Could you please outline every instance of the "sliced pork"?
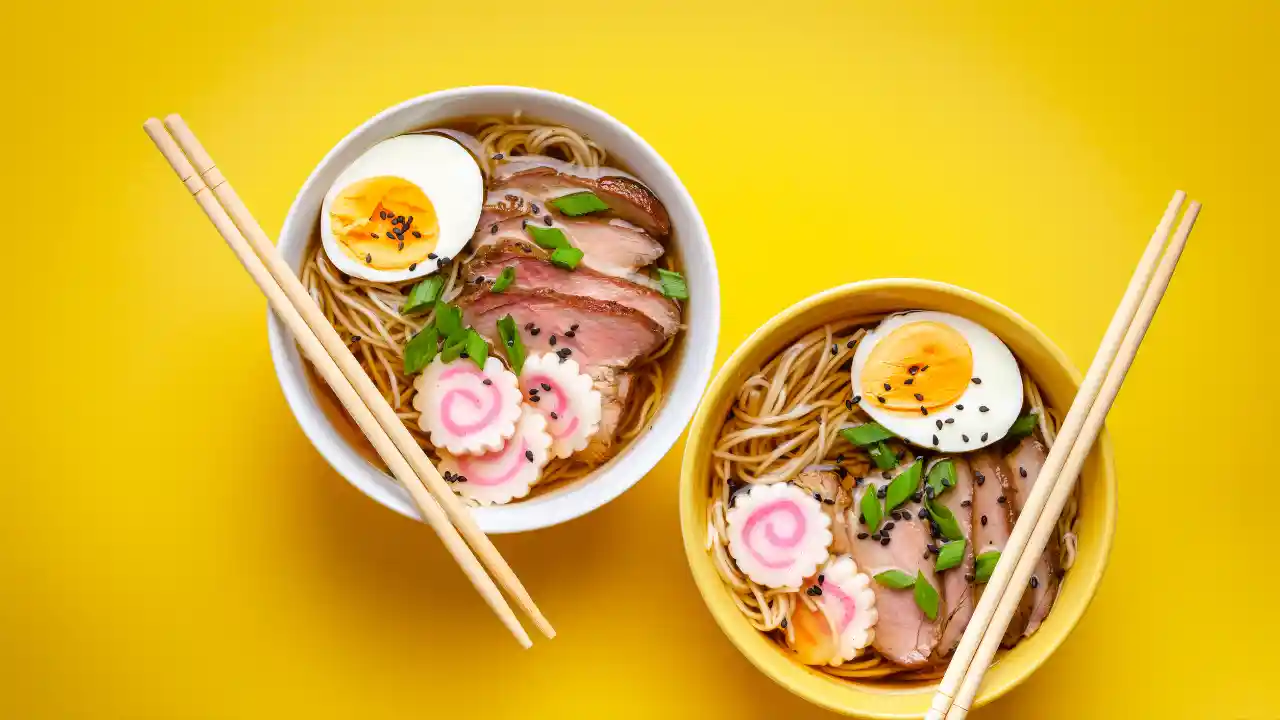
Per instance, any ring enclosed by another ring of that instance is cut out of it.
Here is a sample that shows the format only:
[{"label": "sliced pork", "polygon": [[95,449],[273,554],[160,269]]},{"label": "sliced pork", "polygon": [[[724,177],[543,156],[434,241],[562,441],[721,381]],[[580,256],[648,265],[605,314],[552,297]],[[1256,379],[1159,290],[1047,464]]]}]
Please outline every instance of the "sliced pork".
[{"label": "sliced pork", "polygon": [[[1004,552],[1016,519],[1014,506],[1015,498],[1015,489],[1005,469],[1003,459],[989,449],[974,454],[969,458],[974,482],[973,517],[973,540],[975,559],[988,552]],[[1021,637],[1031,613],[1032,596],[1025,592],[1002,640],[1002,645],[1009,648]],[[980,585],[975,600],[980,599],[984,585]]]},{"label": "sliced pork", "polygon": [[966,543],[964,557],[960,565],[941,573],[944,610],[942,637],[936,652],[937,657],[945,657],[954,651],[972,615],[974,607],[973,576],[974,565],[972,519],[973,483],[972,471],[967,461],[961,457],[951,457],[955,469],[956,483],[952,488],[945,490],[937,500],[953,514],[964,535]]},{"label": "sliced pork", "polygon": [[547,289],[566,295],[577,296],[616,303],[641,312],[660,326],[664,335],[668,337],[678,329],[680,321],[679,308],[674,302],[655,290],[582,267],[572,271],[558,267],[528,251],[522,243],[507,241],[488,245],[467,264],[463,277],[468,283],[480,278],[495,279],[507,266],[514,269],[515,277],[512,287],[531,289]]},{"label": "sliced pork", "polygon": [[613,455],[614,440],[617,435],[622,416],[633,386],[633,374],[607,366],[599,366],[590,369],[589,373],[593,380],[593,388],[600,392],[602,400],[602,415],[599,429],[586,448],[577,454],[575,458],[588,463],[601,463]]},{"label": "sliced pork", "polygon": [[843,487],[839,476],[836,472],[815,470],[800,473],[792,482],[822,502],[824,511],[832,521],[831,530],[833,537],[831,551],[833,555],[849,554],[850,550],[849,526],[847,522],[847,512],[851,504],[851,496]]},{"label": "sliced pork", "polygon": [[490,182],[491,194],[520,196],[527,203],[538,203],[545,212],[548,201],[575,192],[590,191],[610,207],[601,214],[618,218],[634,224],[656,237],[664,237],[670,233],[670,219],[664,206],[645,185],[623,172],[609,168],[588,168],[541,156],[515,157],[496,168]]},{"label": "sliced pork", "polygon": [[474,285],[456,299],[466,324],[471,325],[495,347],[501,347],[496,328],[497,320],[510,314],[522,331],[522,339],[529,353],[553,352],[574,359],[587,371],[599,366],[623,368],[660,347],[666,338],[661,327],[644,313],[618,303],[559,293],[545,288],[529,289],[512,287],[501,293],[490,292],[487,286]]},{"label": "sliced pork", "polygon": [[[876,532],[860,523],[859,507],[863,495],[888,485],[890,479],[878,471],[872,473],[854,489],[849,524],[854,533],[851,543],[851,553],[861,571],[872,576],[895,568],[915,578],[919,572],[937,589],[939,585],[933,569],[934,557],[928,550],[931,540],[927,521],[919,518],[921,507],[919,501],[909,500],[896,510],[893,517],[886,517]],[[891,589],[873,580],[878,616],[873,645],[888,660],[905,667],[920,667],[928,665],[941,636],[942,612],[931,622],[915,602],[913,589]],[[895,476],[901,469],[889,471],[890,476]]]},{"label": "sliced pork", "polygon": [[[1048,614],[1058,593],[1060,584],[1059,569],[1060,547],[1056,531],[1037,562],[1027,593],[1031,599],[1031,611],[1023,635],[1029,636],[1036,631]],[[1016,490],[1014,501],[1015,512],[1020,513],[1034,485],[1047,456],[1047,450],[1041,442],[1033,437],[1027,437],[1022,439],[1016,447],[1005,459],[1005,466]]]},{"label": "sliced pork", "polygon": [[599,218],[573,218],[559,217],[549,226],[540,218],[526,215],[516,215],[506,219],[493,219],[489,222],[483,217],[471,245],[480,253],[493,246],[515,242],[532,247],[531,253],[549,255],[548,251],[536,245],[526,227],[526,223],[536,223],[541,227],[553,227],[561,230],[570,244],[584,252],[581,265],[605,274],[623,278],[634,279],[639,270],[655,263],[664,253],[664,247],[639,228],[624,221]]}]

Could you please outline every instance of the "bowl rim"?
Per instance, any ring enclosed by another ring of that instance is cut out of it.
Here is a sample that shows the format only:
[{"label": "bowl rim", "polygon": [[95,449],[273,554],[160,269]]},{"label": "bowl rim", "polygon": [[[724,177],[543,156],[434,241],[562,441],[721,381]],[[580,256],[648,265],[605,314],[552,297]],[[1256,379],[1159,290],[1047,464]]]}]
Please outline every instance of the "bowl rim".
[{"label": "bowl rim", "polygon": [[[709,447],[712,433],[720,425],[717,418],[710,417],[727,385],[754,352],[796,317],[825,304],[852,300],[871,291],[903,289],[923,289],[959,298],[1005,317],[1026,332],[1029,338],[1058,363],[1078,389],[1082,376],[1062,350],[1034,325],[1008,307],[977,292],[945,282],[918,278],[880,278],[847,283],[810,295],[780,311],[742,341],[714,376],[692,421],[681,468],[679,507],[682,537],[687,561],[702,601],[724,635],[751,664],[782,687],[813,704],[838,713],[887,720],[923,717],[925,711],[863,709],[841,705],[811,690],[801,679],[810,677],[807,667],[776,653],[760,653],[750,640],[761,636],[731,603],[712,602],[709,594],[723,591],[723,583],[705,550],[706,517],[693,517],[697,494],[705,493],[706,477],[695,477],[696,455],[700,448]],[[1096,546],[1099,561],[1075,582],[1084,584],[1083,600],[1036,655],[1024,657],[1011,674],[984,683],[973,707],[977,708],[999,698],[1024,681],[1050,657],[1072,631],[1091,604],[1110,558],[1118,514],[1117,491],[1112,444],[1105,425],[1092,448],[1098,457],[1104,496],[1095,501],[1102,516],[1101,537]],[[914,697],[920,692],[934,693],[932,684],[918,691],[901,693],[899,697]]]},{"label": "bowl rim", "polygon": [[[314,167],[291,202],[278,237],[282,253],[290,237],[308,236],[314,217],[303,217],[300,208],[310,196],[326,191],[318,183],[338,157],[353,145],[370,142],[369,136],[382,122],[425,106],[461,98],[498,97],[549,104],[607,126],[623,138],[627,151],[652,165],[671,187],[662,200],[670,207],[681,206],[688,210],[688,227],[680,227],[678,244],[687,257],[690,247],[701,246],[705,276],[695,289],[696,314],[687,324],[686,334],[699,330],[700,342],[683,342],[674,384],[650,427],[586,481],[541,501],[472,508],[478,525],[486,533],[523,532],[557,525],[582,516],[608,503],[639,482],[671,450],[690,421],[711,376],[720,329],[720,295],[718,269],[705,221],[680,177],[648,142],[623,122],[604,111],[575,98],[545,89],[510,85],[475,85],[450,88],[416,96],[382,110],[345,134]],[[348,482],[379,503],[407,517],[421,519],[405,493],[339,435],[323,411],[315,405],[304,363],[292,338],[277,317],[267,309],[268,343],[277,378],[291,411],[310,442],[332,468]]]}]

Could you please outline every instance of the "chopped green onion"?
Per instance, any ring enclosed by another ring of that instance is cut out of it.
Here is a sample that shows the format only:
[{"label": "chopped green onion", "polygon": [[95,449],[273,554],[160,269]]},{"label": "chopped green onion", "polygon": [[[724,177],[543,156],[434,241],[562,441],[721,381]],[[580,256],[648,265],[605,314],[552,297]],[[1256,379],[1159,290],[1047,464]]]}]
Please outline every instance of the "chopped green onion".
[{"label": "chopped green onion", "polygon": [[860,446],[869,446],[896,436],[878,423],[870,422],[862,425],[841,430],[840,434],[852,444]]},{"label": "chopped green onion", "polygon": [[869,484],[860,502],[860,508],[862,517],[866,525],[870,532],[875,532],[878,528],[883,516],[879,500],[876,494],[876,489]]},{"label": "chopped green onion", "polygon": [[575,217],[609,209],[609,206],[590,191],[582,191],[563,196],[552,200],[548,203],[556,208],[565,215]]},{"label": "chopped green onion", "polygon": [[562,248],[571,247],[565,235],[560,229],[529,224],[526,229],[533,239],[535,243],[541,247],[551,250]]},{"label": "chopped green onion", "polygon": [[957,480],[954,462],[950,458],[938,461],[930,469],[927,476],[927,485],[933,488],[935,497],[939,496],[947,489],[955,486]]},{"label": "chopped green onion", "polygon": [[405,375],[412,375],[419,372],[434,359],[438,351],[438,332],[434,326],[429,326],[412,337],[405,346],[403,362]]},{"label": "chopped green onion", "polygon": [[488,356],[488,345],[486,341],[474,328],[469,328],[465,337],[465,349],[469,357],[482,371]]},{"label": "chopped green onion", "polygon": [[511,369],[517,376],[521,373],[526,356],[526,352],[515,321],[511,315],[506,315],[497,321],[498,334]]},{"label": "chopped green onion", "polygon": [[466,335],[465,333],[454,339],[446,341],[440,355],[442,362],[449,363],[458,359],[466,348]]},{"label": "chopped green onion", "polygon": [[656,274],[663,295],[671,299],[686,300],[689,298],[688,289],[685,279],[679,272],[668,270],[661,268],[655,268]]},{"label": "chopped green onion", "polygon": [[1009,429],[1007,437],[1015,439],[1018,439],[1031,434],[1038,425],[1038,415],[1035,413],[1029,413],[1018,418]]},{"label": "chopped green onion", "polygon": [[923,574],[923,571],[919,571],[914,584],[914,596],[916,603],[931,621],[936,619],[938,614],[940,598],[938,592],[928,581]]},{"label": "chopped green onion", "polygon": [[435,325],[439,332],[440,336],[446,339],[448,344],[458,339],[463,335],[465,328],[462,323],[461,310],[456,306],[437,300],[435,306]]},{"label": "chopped green onion", "polygon": [[916,459],[912,464],[898,474],[889,484],[885,499],[885,511],[890,512],[907,500],[919,489],[922,469],[922,460]]},{"label": "chopped green onion", "polygon": [[901,570],[891,569],[875,575],[874,579],[882,585],[892,589],[903,589],[912,587],[916,582],[916,578]]},{"label": "chopped green onion", "polygon": [[493,293],[500,293],[509,287],[514,280],[516,272],[514,266],[507,266],[498,275],[490,289]]},{"label": "chopped green onion", "polygon": [[898,463],[896,455],[887,444],[882,442],[866,447],[867,452],[874,462],[878,469],[883,471],[892,469],[896,467]]},{"label": "chopped green onion", "polygon": [[1002,554],[998,551],[990,551],[979,555],[975,559],[975,574],[977,582],[986,582],[991,576]]},{"label": "chopped green onion", "polygon": [[964,553],[966,542],[962,539],[943,544],[939,549],[939,553],[936,560],[935,567],[935,571],[939,572],[956,567],[961,564],[964,557]]},{"label": "chopped green onion", "polygon": [[577,248],[569,247],[562,247],[554,250],[551,255],[550,259],[551,263],[559,267],[569,270],[575,269],[584,256],[583,251]]},{"label": "chopped green onion", "polygon": [[439,298],[444,286],[444,278],[439,275],[431,275],[425,278],[412,288],[401,310],[402,314],[407,314],[411,315],[429,311]]},{"label": "chopped green onion", "polygon": [[939,527],[943,536],[949,540],[958,540],[964,538],[963,532],[950,509],[935,500],[930,500],[924,504],[931,518]]}]

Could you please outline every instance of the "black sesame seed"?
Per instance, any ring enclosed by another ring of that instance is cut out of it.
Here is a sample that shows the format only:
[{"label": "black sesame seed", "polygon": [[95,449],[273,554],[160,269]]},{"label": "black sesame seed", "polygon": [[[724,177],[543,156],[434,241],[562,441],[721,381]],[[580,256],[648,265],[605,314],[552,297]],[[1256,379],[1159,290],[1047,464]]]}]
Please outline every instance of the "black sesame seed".
[{"label": "black sesame seed", "polygon": [[559,418],[558,414],[555,412],[551,412],[550,415],[551,419],[556,420],[560,419]]},{"label": "black sesame seed", "polygon": [[[911,496],[913,501],[920,502],[923,498],[923,491],[917,491]],[[925,517],[922,514],[921,517]]]},{"label": "black sesame seed", "polygon": [[928,414],[928,409],[924,406],[920,406],[920,411],[922,415],[927,416]]},{"label": "black sesame seed", "polygon": [[528,394],[532,395],[536,395],[539,393],[539,389],[535,387],[529,389]]},{"label": "black sesame seed", "polygon": [[421,238],[421,233],[418,231],[412,231],[412,235],[416,238]]},{"label": "black sesame seed", "polygon": [[429,253],[428,255],[428,259],[434,260],[438,258],[438,256],[434,253]]},{"label": "black sesame seed", "polygon": [[544,382],[540,384],[540,387],[545,391],[549,391],[552,389],[550,385],[550,384]]},{"label": "black sesame seed", "polygon": [[398,251],[403,251],[404,247],[404,243],[401,239],[398,243]]},{"label": "black sesame seed", "polygon": [[535,326],[534,325],[531,321],[524,326],[524,329],[527,331],[533,328]]},{"label": "black sesame seed", "polygon": [[529,397],[529,401],[535,403],[540,402],[540,396],[536,395],[532,395]]},{"label": "black sesame seed", "polygon": [[961,501],[960,506],[963,507],[968,507],[972,505],[971,500],[965,500]]},{"label": "black sesame seed", "polygon": [[930,366],[926,364],[920,368],[921,373],[928,370]]},{"label": "black sesame seed", "polygon": [[536,215],[540,214],[540,209],[536,203],[532,203],[530,204],[532,214]]},{"label": "black sesame seed", "polygon": [[834,505],[836,500],[832,499],[824,499],[821,501],[825,504],[830,505]]},{"label": "black sesame seed", "polygon": [[1019,472],[1021,477],[1023,478],[1027,478],[1028,474],[1024,467],[1020,466],[1019,467]]},{"label": "black sesame seed", "polygon": [[551,335],[549,339],[549,345],[553,347],[557,344],[557,339],[555,335]]},{"label": "black sesame seed", "polygon": [[528,223],[528,219],[522,219],[521,224],[521,228],[523,229],[527,228]]},{"label": "black sesame seed", "polygon": [[937,435],[936,434],[932,436],[932,443],[935,447],[939,445],[939,439]]},{"label": "black sesame seed", "polygon": [[958,411],[963,411],[964,407],[963,404],[958,404],[957,403],[956,408]]},{"label": "black sesame seed", "polygon": [[567,337],[572,338],[576,336],[576,331],[571,330],[564,332],[564,336]]},{"label": "black sesame seed", "polygon": [[877,396],[877,399],[879,403],[883,404],[887,401],[886,400],[883,396]]},{"label": "black sesame seed", "polygon": [[465,359],[470,357],[468,352],[464,350],[460,353],[459,357]]},{"label": "black sesame seed", "polygon": [[371,264],[372,261],[371,254],[366,253],[366,263]]},{"label": "black sesame seed", "polygon": [[412,271],[416,269],[417,265],[416,261],[415,263],[411,263],[410,267],[409,265],[409,270]]},{"label": "black sesame seed", "polygon": [[817,578],[817,583],[820,585],[824,583],[825,578],[823,574],[819,574]]},{"label": "black sesame seed", "polygon": [[859,532],[857,535],[857,539],[864,540],[868,538],[869,537],[868,533],[864,532]]},{"label": "black sesame seed", "polygon": [[933,486],[930,485],[925,487],[924,492],[925,496],[931,499],[935,496],[936,492]]},{"label": "black sesame seed", "polygon": [[1039,584],[1038,577],[1032,576],[1030,583],[1030,588],[1034,589],[1038,588]]},{"label": "black sesame seed", "polygon": [[350,338],[352,342],[357,342],[361,341],[362,337],[361,335],[354,335]]},{"label": "black sesame seed", "polygon": [[894,528],[896,524],[892,521],[888,523],[884,526],[884,531],[890,531]]},{"label": "black sesame seed", "polygon": [[875,541],[879,541],[880,540],[882,536],[880,532],[875,532],[871,534],[871,539]]},{"label": "black sesame seed", "polygon": [[482,382],[484,385],[489,386],[493,384],[491,379],[487,378],[485,378]]},{"label": "black sesame seed", "polygon": [[935,554],[939,552],[938,548],[934,543],[929,543],[926,547],[930,554]]},{"label": "black sesame seed", "polygon": [[888,383],[884,383],[883,385],[884,389],[886,392],[891,390],[892,388],[890,384]]},{"label": "black sesame seed", "polygon": [[822,588],[816,586],[812,588],[812,595],[817,596],[822,596],[823,592]]},{"label": "black sesame seed", "polygon": [[942,420],[936,420],[935,423],[937,429],[939,430],[943,429],[944,424]]},{"label": "black sesame seed", "polygon": [[552,218],[549,214],[543,217],[543,221],[546,226],[552,226],[553,222]]},{"label": "black sesame seed", "polygon": [[986,515],[982,515],[980,519],[981,525],[985,527],[988,523],[988,519]]},{"label": "black sesame seed", "polygon": [[536,336],[540,334],[540,329],[541,328],[535,327],[529,331],[531,336]]},{"label": "black sesame seed", "polygon": [[483,275],[478,275],[474,281],[477,284],[481,284],[483,283],[485,279]]},{"label": "black sesame seed", "polygon": [[914,383],[914,378],[908,378],[904,380],[904,385],[913,385]]},{"label": "black sesame seed", "polygon": [[371,233],[370,236],[372,238],[376,239],[380,236],[376,233]]},{"label": "black sesame seed", "polygon": [[972,378],[972,383],[979,385],[982,383],[981,379],[977,377]]},{"label": "black sesame seed", "polygon": [[1005,504],[1007,501],[1006,497],[1007,496],[1002,495],[998,496],[997,501],[1000,504]]},{"label": "black sesame seed", "polygon": [[863,398],[859,395],[854,395],[850,402],[855,405],[860,403],[862,399]]},{"label": "black sesame seed", "polygon": [[530,462],[534,462],[534,453],[530,450],[526,450],[525,455],[526,459]]},{"label": "black sesame seed", "polygon": [[981,441],[982,442],[986,442],[988,440],[989,434],[984,432],[980,439]]},{"label": "black sesame seed", "polygon": [[985,475],[980,472],[975,472],[974,475],[976,481],[979,486],[983,485],[985,481]]},{"label": "black sesame seed", "polygon": [[887,491],[888,485],[883,485],[885,486],[880,486],[877,490],[877,497],[881,499],[885,498]]},{"label": "black sesame seed", "polygon": [[832,356],[836,356],[838,353],[838,345],[835,343],[833,343],[830,348],[830,352]]},{"label": "black sesame seed", "polygon": [[502,153],[497,153],[492,156],[493,161],[494,160],[502,160],[504,156]]},{"label": "black sesame seed", "polygon": [[969,442],[969,436],[966,434],[962,434],[961,437],[962,437],[962,441],[966,443]]},{"label": "black sesame seed", "polygon": [[572,331],[576,331],[580,328],[579,324],[576,323],[571,325],[569,329]]},{"label": "black sesame seed", "polygon": [[822,499],[820,494],[816,492],[815,492],[813,493],[812,494],[814,499],[820,501]]},{"label": "black sesame seed", "polygon": [[964,577],[966,581],[971,583],[975,581],[977,577],[973,574],[966,574]]},{"label": "black sesame seed", "polygon": [[557,354],[563,359],[568,357],[572,354],[572,350],[569,348],[563,348],[559,350],[558,349]]},{"label": "black sesame seed", "polygon": [[851,339],[846,344],[846,349],[850,349],[854,348],[855,344],[855,341]]},{"label": "black sesame seed", "polygon": [[788,627],[788,622],[786,618],[782,618],[780,625],[780,628],[785,629]]},{"label": "black sesame seed", "polygon": [[979,412],[984,413],[989,412],[989,408],[987,406],[983,405],[984,406],[979,406]]},{"label": "black sesame seed", "polygon": [[953,418],[949,418],[945,420],[945,424],[952,424],[954,423],[954,419]]},{"label": "black sesame seed", "polygon": [[882,546],[886,546],[891,543],[890,542],[890,538],[888,537],[882,537],[881,541],[880,539],[880,543]]},{"label": "black sesame seed", "polygon": [[928,512],[926,508],[921,508],[916,515],[920,519],[926,519],[928,516]]},{"label": "black sesame seed", "polygon": [[919,393],[915,393],[914,396],[917,401],[923,401],[924,399],[923,395]]},{"label": "black sesame seed", "polygon": [[853,404],[852,400],[846,400],[845,403],[846,409],[851,410],[852,410],[853,406]]},{"label": "black sesame seed", "polygon": [[913,376],[916,375],[919,370],[919,367],[915,365],[911,365],[908,370],[909,374]]}]

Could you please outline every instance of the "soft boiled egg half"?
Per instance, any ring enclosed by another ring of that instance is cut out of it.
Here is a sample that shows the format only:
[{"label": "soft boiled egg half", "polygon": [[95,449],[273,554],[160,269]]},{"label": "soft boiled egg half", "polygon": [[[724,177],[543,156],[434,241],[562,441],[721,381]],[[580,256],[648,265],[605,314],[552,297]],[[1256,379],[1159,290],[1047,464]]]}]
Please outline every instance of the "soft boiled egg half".
[{"label": "soft boiled egg half", "polygon": [[1023,386],[1016,358],[999,338],[978,323],[953,315],[929,310],[891,315],[862,339],[854,355],[851,373],[854,393],[861,396],[861,406],[877,423],[913,444],[943,452],[964,452],[992,444],[1004,437],[1023,407]]},{"label": "soft boiled egg half", "polygon": [[439,258],[452,258],[460,252],[474,233],[482,208],[484,193],[482,172],[473,156],[454,140],[438,135],[411,134],[390,138],[371,147],[339,175],[322,203],[321,234],[325,254],[341,272],[374,282],[397,282],[428,275],[440,268]]}]

